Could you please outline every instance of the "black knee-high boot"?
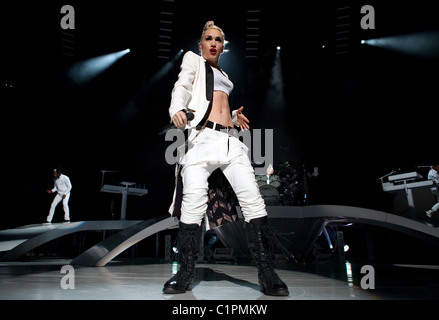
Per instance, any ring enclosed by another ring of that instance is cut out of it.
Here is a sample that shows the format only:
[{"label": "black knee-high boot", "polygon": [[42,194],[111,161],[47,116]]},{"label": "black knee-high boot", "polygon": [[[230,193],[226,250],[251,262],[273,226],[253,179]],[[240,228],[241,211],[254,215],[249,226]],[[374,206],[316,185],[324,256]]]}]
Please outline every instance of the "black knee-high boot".
[{"label": "black knee-high boot", "polygon": [[180,222],[179,225],[179,231],[177,241],[179,268],[177,273],[169,280],[165,284],[163,290],[164,293],[171,294],[184,293],[191,290],[195,272],[195,266],[200,245],[202,228],[197,224],[187,224]]},{"label": "black knee-high boot", "polygon": [[258,270],[258,276],[261,292],[267,295],[280,296],[286,296],[290,294],[285,283],[282,281],[274,270],[274,254],[273,252],[275,240],[275,236],[267,223],[267,217],[252,219],[249,223],[245,223],[246,234],[249,248]]}]

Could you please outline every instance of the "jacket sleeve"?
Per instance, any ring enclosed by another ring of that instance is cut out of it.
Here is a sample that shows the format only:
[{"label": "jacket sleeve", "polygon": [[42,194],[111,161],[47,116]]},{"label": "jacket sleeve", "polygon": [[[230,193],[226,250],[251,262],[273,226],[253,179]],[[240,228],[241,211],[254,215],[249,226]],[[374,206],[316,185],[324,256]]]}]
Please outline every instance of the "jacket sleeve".
[{"label": "jacket sleeve", "polygon": [[72,187],[70,179],[67,177],[65,177],[67,189],[68,190],[64,193],[67,194],[71,191]]},{"label": "jacket sleeve", "polygon": [[237,113],[238,110],[233,110],[232,113],[232,121],[235,126],[239,126],[238,122]]},{"label": "jacket sleeve", "polygon": [[192,89],[195,78],[197,73],[199,61],[199,56],[193,52],[189,51],[184,55],[180,69],[177,82],[175,83],[172,91],[171,102],[169,110],[169,114],[171,119],[178,111],[183,110],[187,110],[188,103],[189,103],[192,97]]},{"label": "jacket sleeve", "polygon": [[437,187],[439,184],[439,175],[432,170],[431,169],[428,175],[428,180],[432,180]]}]

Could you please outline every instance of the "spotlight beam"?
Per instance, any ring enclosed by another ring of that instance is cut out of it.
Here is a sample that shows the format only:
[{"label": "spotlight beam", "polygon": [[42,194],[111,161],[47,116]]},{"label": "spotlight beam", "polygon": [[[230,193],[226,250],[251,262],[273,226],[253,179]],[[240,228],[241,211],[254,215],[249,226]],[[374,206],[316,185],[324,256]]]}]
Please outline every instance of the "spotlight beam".
[{"label": "spotlight beam", "polygon": [[367,40],[363,40],[362,43],[367,45],[379,47],[398,52],[409,55],[427,58],[432,58],[439,57],[439,31],[435,30],[436,31],[430,31],[387,37],[373,39]]},{"label": "spotlight beam", "polygon": [[125,106],[121,111],[119,118],[122,121],[128,122],[135,118],[138,114],[139,106],[143,106],[148,105],[147,101],[148,97],[148,93],[153,89],[156,84],[160,82],[163,78],[167,76],[172,69],[175,64],[182,55],[184,50],[180,50],[176,55],[161,68],[146,82],[142,86],[138,92],[127,102]]},{"label": "spotlight beam", "polygon": [[67,78],[74,84],[79,85],[84,84],[90,81],[109,67],[122,57],[130,52],[130,49],[126,49],[124,50],[96,57],[77,63],[70,68],[67,72]]},{"label": "spotlight beam", "polygon": [[147,85],[149,85],[157,82],[167,75],[171,70],[174,65],[182,55],[183,54],[183,50],[179,50],[176,55],[161,68],[148,82]]}]

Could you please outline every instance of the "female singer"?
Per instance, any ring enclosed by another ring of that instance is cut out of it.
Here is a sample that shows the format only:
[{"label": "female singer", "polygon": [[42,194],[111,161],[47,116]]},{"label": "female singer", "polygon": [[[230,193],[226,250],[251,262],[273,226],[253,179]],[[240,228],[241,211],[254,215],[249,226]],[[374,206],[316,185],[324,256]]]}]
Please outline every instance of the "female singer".
[{"label": "female singer", "polygon": [[[287,287],[274,270],[274,235],[267,224],[267,212],[256,181],[254,171],[248,156],[248,148],[238,139],[235,125],[244,130],[249,128],[249,121],[242,113],[243,107],[230,113],[229,97],[233,89],[233,84],[224,71],[219,68],[218,64],[226,43],[224,32],[210,20],[205,24],[199,43],[201,56],[189,51],[184,55],[178,79],[173,88],[169,112],[172,123],[178,128],[187,127],[189,131],[185,153],[179,160],[176,172],[176,188],[173,201],[169,211],[174,216],[179,216],[178,248],[179,252],[179,270],[164,286],[163,293],[183,293],[190,289],[194,277],[196,257],[200,247],[201,231],[201,224],[208,206],[208,179],[214,170],[220,169],[232,187],[240,204],[245,222],[245,230],[250,251],[256,263],[261,291],[268,295],[284,296],[289,294]],[[193,120],[188,121],[187,112],[194,114]]]}]

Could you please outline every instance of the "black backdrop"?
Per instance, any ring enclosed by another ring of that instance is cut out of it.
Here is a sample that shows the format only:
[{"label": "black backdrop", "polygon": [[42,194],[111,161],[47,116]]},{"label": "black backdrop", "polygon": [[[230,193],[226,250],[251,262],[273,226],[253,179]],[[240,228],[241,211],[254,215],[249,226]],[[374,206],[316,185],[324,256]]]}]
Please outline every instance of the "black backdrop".
[{"label": "black backdrop", "polygon": [[[310,194],[311,203],[352,205],[391,211],[392,197],[381,190],[378,178],[397,168],[426,174],[426,169],[415,168],[438,160],[437,141],[436,98],[438,65],[436,57],[422,58],[359,44],[361,40],[437,29],[438,25],[431,4],[421,2],[403,3],[399,1],[345,2],[312,1],[287,7],[283,1],[249,2],[224,0],[219,4],[202,1],[176,1],[172,3],[173,19],[172,57],[180,50],[197,50],[197,42],[205,21],[213,20],[226,31],[230,51],[221,58],[220,64],[235,84],[234,108],[243,105],[253,128],[275,129],[275,168],[287,161],[297,169],[319,167],[320,174]],[[0,64],[2,123],[2,164],[3,172],[0,228],[43,222],[52,198],[43,191],[52,187],[51,169],[58,164],[63,165],[74,186],[70,202],[72,220],[109,219],[111,196],[100,193],[101,170],[117,170],[120,179],[145,185],[150,194],[142,198],[130,197],[128,201],[128,219],[142,219],[167,213],[173,189],[173,167],[166,163],[164,153],[169,144],[158,132],[169,120],[167,112],[172,86],[176,79],[180,60],[159,81],[149,82],[166,63],[158,55],[160,13],[166,1],[80,1],[53,1],[1,3],[0,15],[2,46]],[[66,80],[64,72],[74,62],[128,48],[132,51],[88,84],[73,87]],[[261,8],[258,59],[245,59],[246,10],[255,6]],[[349,54],[335,54],[336,7],[352,5]],[[75,7],[74,57],[62,55],[61,8],[65,3]],[[281,50],[283,100],[269,100],[269,82],[278,44]],[[362,30],[360,8],[366,4],[373,5],[376,13],[376,29]]]}]

